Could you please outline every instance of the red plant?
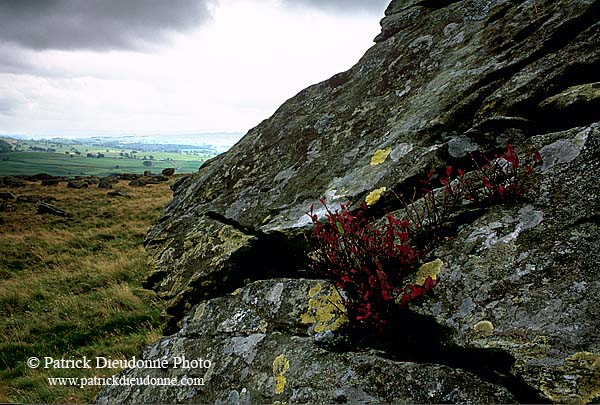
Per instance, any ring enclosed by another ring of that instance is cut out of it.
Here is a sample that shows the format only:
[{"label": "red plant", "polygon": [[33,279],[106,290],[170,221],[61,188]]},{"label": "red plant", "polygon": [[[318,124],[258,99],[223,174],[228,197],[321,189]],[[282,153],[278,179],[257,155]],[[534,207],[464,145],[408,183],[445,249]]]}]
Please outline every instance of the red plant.
[{"label": "red plant", "polygon": [[[404,202],[406,219],[401,220],[387,213],[384,225],[377,227],[367,219],[365,203],[353,214],[349,209],[349,205],[343,205],[333,213],[322,199],[321,202],[326,212],[326,220],[321,222],[312,205],[308,214],[315,226],[309,243],[313,249],[309,256],[312,260],[312,267],[323,276],[330,279],[344,291],[342,295],[349,319],[381,332],[395,312],[406,306],[410,301],[423,295],[436,285],[430,276],[422,286],[406,282],[406,277],[415,271],[422,254],[409,244],[409,239],[414,242],[427,237],[427,241],[421,240],[420,246],[425,250],[444,232],[439,232],[451,215],[467,202],[505,202],[523,197],[533,184],[532,175],[533,169],[530,164],[521,162],[514,148],[507,144],[505,152],[482,166],[477,165],[478,174],[467,176],[463,170],[457,168],[456,173],[451,165],[438,180],[444,190],[434,190],[433,184],[434,172],[430,171],[420,190],[415,190],[411,203]],[[535,164],[542,159],[537,151],[532,157]],[[421,199],[417,201],[417,194],[422,195]]]},{"label": "red plant", "polygon": [[[413,239],[421,240],[424,235],[429,235],[429,231],[441,228],[443,223],[460,205],[465,198],[464,176],[465,174],[463,170],[457,168],[458,177],[452,180],[454,170],[452,166],[448,166],[445,171],[445,176],[439,177],[439,182],[443,187],[443,191],[435,190],[433,183],[434,171],[430,170],[426,180],[421,180],[422,185],[418,193],[416,189],[409,203],[402,198],[397,196],[404,205],[404,212],[409,224],[408,229],[409,233]],[[416,198],[418,194],[422,195],[421,199]]]},{"label": "red plant", "polygon": [[[404,205],[405,216],[409,221],[409,232],[414,239],[421,240],[425,235],[432,243],[440,234],[436,232],[441,229],[446,221],[462,206],[469,202],[486,203],[508,202],[517,200],[525,196],[533,185],[533,165],[538,163],[542,160],[538,151],[533,154],[531,163],[522,162],[512,145],[507,144],[505,152],[500,156],[496,155],[493,160],[486,159],[486,165],[479,166],[473,157],[478,170],[467,176],[461,168],[455,170],[451,165],[447,167],[444,174],[439,177],[439,183],[441,187],[436,190],[433,185],[434,171],[430,170],[427,179],[420,181],[423,185],[419,190],[415,190],[413,197],[409,203],[399,197]],[[417,199],[419,193],[422,197]]]},{"label": "red plant", "polygon": [[321,223],[312,206],[308,214],[315,226],[309,241],[313,248],[311,256],[314,269],[333,282],[344,291],[342,295],[349,318],[363,325],[374,328],[379,331],[384,329],[391,315],[404,306],[413,299],[422,295],[433,287],[435,283],[430,277],[423,286],[405,283],[405,277],[415,271],[420,254],[408,244],[408,220],[401,221],[390,214],[386,214],[386,223],[380,227],[376,227],[367,220],[365,212],[367,208],[365,204],[355,214],[351,213],[347,205],[341,205],[341,211],[330,211],[325,202],[321,201],[326,210],[326,221]]},{"label": "red plant", "polygon": [[479,175],[483,188],[475,189],[472,183],[467,184],[470,192],[466,197],[474,201],[484,201],[499,202],[512,201],[524,197],[533,185],[532,177],[533,169],[532,164],[536,164],[542,160],[539,152],[535,152],[532,157],[533,163],[522,162],[512,145],[507,144],[505,152],[501,156],[497,156],[492,160],[487,160],[487,163],[479,168]]}]

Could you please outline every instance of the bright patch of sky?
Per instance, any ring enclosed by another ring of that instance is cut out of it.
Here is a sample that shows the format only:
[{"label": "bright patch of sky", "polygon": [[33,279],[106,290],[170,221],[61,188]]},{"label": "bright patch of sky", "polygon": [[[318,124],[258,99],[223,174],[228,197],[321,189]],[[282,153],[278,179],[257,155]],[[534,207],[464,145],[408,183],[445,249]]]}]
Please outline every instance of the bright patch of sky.
[{"label": "bright patch of sky", "polygon": [[[22,33],[10,28],[0,29],[0,134],[22,134],[36,136],[81,136],[135,134],[171,134],[214,132],[245,132],[268,117],[286,100],[304,88],[350,68],[372,44],[372,39],[379,31],[379,23],[386,5],[385,0],[368,4],[353,1],[354,9],[340,1],[318,2],[307,0],[295,3],[278,0],[223,0],[206,3],[195,20],[187,18],[185,29],[178,30],[169,26],[159,35],[145,27],[134,32],[121,25],[124,34],[111,39],[99,35],[105,26],[94,27],[99,34],[67,41],[63,33],[55,39],[33,33]],[[45,21],[47,36],[59,28]],[[36,20],[35,10],[27,9],[27,17]],[[74,34],[86,35],[85,24]],[[148,21],[149,25],[156,24],[158,31],[160,21]],[[82,14],[81,21],[94,16]],[[168,22],[173,25],[179,16]],[[179,10],[185,16],[186,8]]]}]

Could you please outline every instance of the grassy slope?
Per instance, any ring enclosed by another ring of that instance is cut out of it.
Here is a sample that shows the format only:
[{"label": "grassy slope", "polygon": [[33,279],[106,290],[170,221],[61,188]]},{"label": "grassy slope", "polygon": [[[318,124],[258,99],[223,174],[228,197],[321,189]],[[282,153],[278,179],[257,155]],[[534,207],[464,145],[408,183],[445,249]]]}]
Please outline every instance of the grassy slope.
[{"label": "grassy slope", "polygon": [[19,209],[15,212],[0,212],[0,334],[0,402],[64,403],[92,401],[98,389],[80,389],[76,387],[49,387],[46,377],[77,377],[114,374],[115,370],[34,370],[27,368],[25,362],[29,356],[51,356],[56,358],[108,356],[115,358],[129,358],[140,355],[141,347],[158,337],[160,305],[154,294],[141,288],[140,284],[145,268],[144,234],[158,217],[163,206],[172,197],[167,183],[131,189],[123,181],[117,187],[129,189],[131,198],[106,198],[106,191],[95,187],[79,190],[67,190],[65,185],[42,187],[35,183],[24,189],[8,190],[17,195],[38,194],[53,196],[59,200],[52,203],[72,214],[71,219],[36,214],[36,204],[14,203]]}]

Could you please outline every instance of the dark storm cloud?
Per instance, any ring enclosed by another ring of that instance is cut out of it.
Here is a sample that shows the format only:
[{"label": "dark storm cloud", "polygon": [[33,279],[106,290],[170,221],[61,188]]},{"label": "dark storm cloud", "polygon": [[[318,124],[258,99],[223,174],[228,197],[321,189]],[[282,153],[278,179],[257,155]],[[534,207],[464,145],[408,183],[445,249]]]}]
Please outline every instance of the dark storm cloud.
[{"label": "dark storm cloud", "polygon": [[381,14],[385,9],[391,0],[282,0],[283,4],[298,7],[302,7],[307,6],[324,10],[345,13],[360,11],[366,11]]},{"label": "dark storm cloud", "polygon": [[0,41],[12,43],[22,47],[38,50],[49,49],[71,50],[76,49],[103,50],[116,49],[136,49],[144,44],[162,40],[165,34],[170,31],[184,31],[199,25],[210,17],[208,6],[214,0],[0,0]]}]

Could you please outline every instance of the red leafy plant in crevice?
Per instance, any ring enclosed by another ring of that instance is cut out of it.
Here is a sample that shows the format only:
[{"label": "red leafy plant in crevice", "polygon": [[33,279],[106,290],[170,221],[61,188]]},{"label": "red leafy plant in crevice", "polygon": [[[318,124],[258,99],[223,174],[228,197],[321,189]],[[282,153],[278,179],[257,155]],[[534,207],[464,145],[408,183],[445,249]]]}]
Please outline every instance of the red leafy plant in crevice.
[{"label": "red leafy plant in crevice", "polygon": [[[434,170],[430,171],[420,190],[416,190],[410,202],[404,202],[404,219],[400,219],[391,214],[386,214],[383,226],[370,222],[366,214],[368,207],[364,204],[354,212],[350,210],[350,204],[342,204],[339,210],[331,211],[324,200],[320,200],[325,210],[325,218],[321,221],[312,205],[308,213],[314,225],[312,237],[307,239],[312,250],[310,254],[313,270],[332,281],[343,290],[341,295],[350,320],[379,332],[383,331],[391,319],[412,300],[422,296],[434,287],[436,282],[429,276],[422,285],[407,282],[408,277],[415,272],[420,261],[435,241],[446,235],[440,230],[453,214],[462,207],[471,204],[485,205],[514,201],[524,197],[534,184],[533,166],[542,160],[538,151],[533,154],[531,164],[520,159],[512,145],[507,144],[504,153],[480,165],[474,159],[476,170],[468,175],[461,169],[448,166],[438,180],[442,190],[433,188]],[[420,240],[421,252],[410,244]]]},{"label": "red leafy plant in crevice", "polygon": [[[414,240],[419,240],[423,246],[428,246],[438,238],[444,236],[444,232],[439,232],[455,213],[472,204],[483,207],[493,204],[514,202],[524,198],[535,182],[534,171],[534,166],[541,162],[540,153],[536,151],[527,162],[520,158],[512,145],[507,144],[504,152],[500,155],[496,154],[493,159],[482,157],[486,164],[480,165],[475,158],[471,156],[476,168],[472,173],[466,174],[464,170],[447,166],[444,173],[436,177],[439,186],[434,185],[434,171],[430,170],[426,179],[422,180],[420,189],[415,189],[412,197],[409,202],[398,195],[404,206],[404,214],[409,222],[409,233]],[[427,237],[429,241],[423,241],[423,236]]]},{"label": "red leafy plant in crevice", "polygon": [[478,177],[482,184],[482,187],[477,187],[475,182],[462,180],[465,185],[465,198],[471,201],[480,202],[500,203],[514,201],[523,198],[526,194],[534,185],[534,179],[532,175],[534,170],[534,165],[539,164],[542,159],[540,153],[537,151],[533,153],[530,161],[524,161],[520,158],[512,145],[507,144],[505,150],[501,156],[495,155],[493,160],[485,159],[486,163],[481,166],[475,162],[477,167]]},{"label": "red leafy plant in crevice", "polygon": [[308,214],[315,226],[309,239],[312,250],[310,256],[313,269],[320,274],[333,281],[335,285],[343,290],[341,294],[349,320],[380,332],[383,331],[393,315],[412,300],[426,293],[436,284],[429,276],[423,285],[407,283],[406,278],[416,270],[421,254],[409,244],[408,221],[395,218],[392,214],[387,214],[383,225],[378,226],[368,220],[366,214],[367,206],[363,204],[355,213],[351,212],[348,204],[342,204],[339,210],[331,211],[324,200],[320,200],[326,211],[324,221],[319,220],[312,206]]}]

